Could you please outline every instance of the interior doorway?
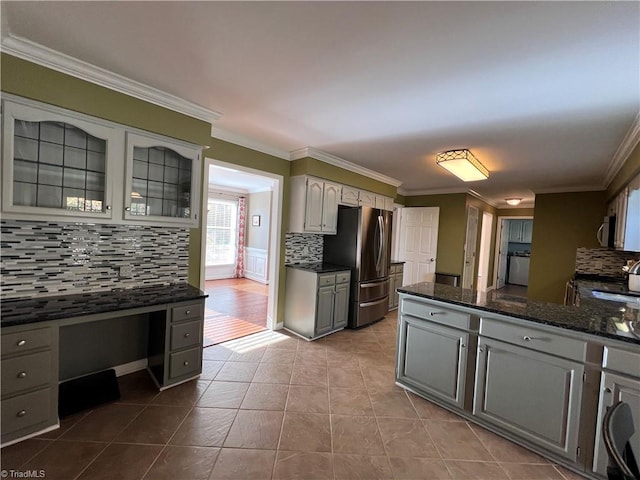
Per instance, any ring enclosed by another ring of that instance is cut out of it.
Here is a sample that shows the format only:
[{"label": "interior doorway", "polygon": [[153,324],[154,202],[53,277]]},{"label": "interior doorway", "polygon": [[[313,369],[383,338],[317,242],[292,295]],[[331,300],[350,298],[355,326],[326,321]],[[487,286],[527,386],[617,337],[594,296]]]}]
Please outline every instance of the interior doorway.
[{"label": "interior doorway", "polygon": [[494,266],[494,287],[503,294],[526,297],[528,288],[528,278],[532,241],[533,217],[529,216],[525,217],[507,216],[499,217],[496,234],[496,242]]},{"label": "interior doorway", "polygon": [[477,287],[478,291],[485,291],[489,289],[489,273],[490,251],[492,236],[491,234],[493,225],[493,215],[488,212],[483,212],[482,218],[481,233],[478,270]]},{"label": "interior doorway", "polygon": [[473,289],[475,269],[476,247],[478,230],[479,214],[478,208],[468,205],[467,212],[466,237],[464,249],[464,259],[462,283],[462,288],[469,289]]},{"label": "interior doorway", "polygon": [[201,243],[200,288],[207,293],[204,333],[204,345],[209,346],[267,329],[275,330],[277,316],[278,266],[280,259],[282,189],[283,177],[207,158],[205,162],[205,178],[203,182],[203,218]]}]

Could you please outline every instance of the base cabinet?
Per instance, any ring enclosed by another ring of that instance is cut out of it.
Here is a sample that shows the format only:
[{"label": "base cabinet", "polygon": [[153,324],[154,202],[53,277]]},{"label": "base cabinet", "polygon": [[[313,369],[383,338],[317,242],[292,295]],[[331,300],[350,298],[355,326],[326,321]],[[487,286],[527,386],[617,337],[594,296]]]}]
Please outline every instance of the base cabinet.
[{"label": "base cabinet", "polygon": [[391,264],[390,268],[389,279],[390,284],[389,299],[389,309],[390,311],[398,308],[399,304],[399,296],[396,290],[402,286],[403,282],[403,276],[404,266],[401,262],[396,264]]},{"label": "base cabinet", "polygon": [[478,354],[475,384],[473,414],[548,450],[574,461],[577,457],[578,435],[584,366],[573,361],[489,339],[480,338],[478,344]]}]

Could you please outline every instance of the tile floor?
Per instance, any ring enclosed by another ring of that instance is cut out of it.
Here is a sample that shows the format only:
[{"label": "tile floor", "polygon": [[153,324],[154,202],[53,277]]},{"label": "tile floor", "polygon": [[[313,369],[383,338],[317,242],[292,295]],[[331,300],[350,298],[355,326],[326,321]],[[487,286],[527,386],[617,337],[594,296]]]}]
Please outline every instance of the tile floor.
[{"label": "tile floor", "polygon": [[310,343],[280,332],[264,332],[205,349],[203,376],[198,380],[158,393],[144,371],[120,378],[122,400],[65,419],[58,430],[1,450],[2,470],[43,470],[46,480],[81,480],[312,479],[500,479],[523,480],[546,479],[576,479],[580,477],[553,464],[394,385],[395,314],[361,331],[344,331]]}]

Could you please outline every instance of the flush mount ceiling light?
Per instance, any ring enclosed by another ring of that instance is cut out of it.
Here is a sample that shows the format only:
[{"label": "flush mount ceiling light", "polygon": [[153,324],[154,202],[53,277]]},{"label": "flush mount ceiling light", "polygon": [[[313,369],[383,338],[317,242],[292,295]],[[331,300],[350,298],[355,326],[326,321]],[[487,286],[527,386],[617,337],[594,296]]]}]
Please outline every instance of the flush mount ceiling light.
[{"label": "flush mount ceiling light", "polygon": [[479,162],[468,149],[460,149],[441,152],[436,154],[436,163],[450,172],[465,182],[484,180],[489,177],[489,170]]},{"label": "flush mount ceiling light", "polygon": [[507,204],[512,206],[516,206],[520,204],[522,200],[522,198],[507,198],[505,199]]}]

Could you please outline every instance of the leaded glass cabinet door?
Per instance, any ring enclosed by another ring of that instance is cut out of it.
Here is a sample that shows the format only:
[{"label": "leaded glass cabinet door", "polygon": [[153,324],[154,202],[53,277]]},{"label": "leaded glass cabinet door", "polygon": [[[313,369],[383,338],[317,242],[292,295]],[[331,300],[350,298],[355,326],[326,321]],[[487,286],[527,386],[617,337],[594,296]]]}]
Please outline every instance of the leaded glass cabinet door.
[{"label": "leaded glass cabinet door", "polygon": [[112,175],[116,133],[113,128],[86,119],[82,115],[55,109],[39,108],[7,101],[3,105],[2,211],[6,214],[34,214],[43,216],[84,217],[112,219]]},{"label": "leaded glass cabinet door", "polygon": [[150,135],[127,132],[126,178],[124,218],[129,220],[148,221],[155,223],[178,224],[196,226],[198,222],[199,194],[199,181],[201,149],[193,145]]}]

